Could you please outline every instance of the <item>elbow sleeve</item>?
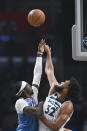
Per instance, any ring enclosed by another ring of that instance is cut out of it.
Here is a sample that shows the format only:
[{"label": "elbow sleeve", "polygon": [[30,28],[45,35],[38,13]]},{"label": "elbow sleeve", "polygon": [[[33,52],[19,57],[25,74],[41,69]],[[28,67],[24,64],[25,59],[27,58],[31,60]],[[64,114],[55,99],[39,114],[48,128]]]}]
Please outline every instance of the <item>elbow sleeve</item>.
[{"label": "elbow sleeve", "polygon": [[40,84],[41,77],[42,73],[42,57],[37,57],[36,60],[35,68],[34,69],[34,73],[33,80],[32,84],[35,84],[39,86]]}]

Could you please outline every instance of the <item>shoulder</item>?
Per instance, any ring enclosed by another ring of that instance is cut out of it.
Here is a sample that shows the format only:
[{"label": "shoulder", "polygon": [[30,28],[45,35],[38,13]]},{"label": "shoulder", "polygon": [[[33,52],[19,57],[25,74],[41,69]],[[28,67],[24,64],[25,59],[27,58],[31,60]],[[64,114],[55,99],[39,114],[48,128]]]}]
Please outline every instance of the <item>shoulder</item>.
[{"label": "shoulder", "polygon": [[15,109],[16,107],[17,112],[22,113],[23,112],[23,108],[27,106],[28,106],[28,104],[25,100],[21,98],[22,99],[18,99],[15,104]]},{"label": "shoulder", "polygon": [[23,103],[27,102],[23,99],[21,98],[16,101],[16,105],[18,105],[22,103]]},{"label": "shoulder", "polygon": [[[74,109],[73,105],[71,101],[67,101],[63,103],[61,107],[61,110],[68,113],[69,114],[71,114],[74,110]],[[66,110],[65,111],[65,109],[66,109]]]}]

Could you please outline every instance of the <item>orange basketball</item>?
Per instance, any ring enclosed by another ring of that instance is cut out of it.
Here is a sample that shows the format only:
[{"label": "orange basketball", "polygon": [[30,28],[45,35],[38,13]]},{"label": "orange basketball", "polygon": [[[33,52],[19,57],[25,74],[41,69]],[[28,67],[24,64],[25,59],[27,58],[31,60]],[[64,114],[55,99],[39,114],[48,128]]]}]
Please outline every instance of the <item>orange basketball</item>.
[{"label": "orange basketball", "polygon": [[28,14],[28,23],[33,26],[35,27],[39,27],[41,25],[45,22],[45,15],[43,11],[39,9],[33,9],[35,10],[31,10]]}]

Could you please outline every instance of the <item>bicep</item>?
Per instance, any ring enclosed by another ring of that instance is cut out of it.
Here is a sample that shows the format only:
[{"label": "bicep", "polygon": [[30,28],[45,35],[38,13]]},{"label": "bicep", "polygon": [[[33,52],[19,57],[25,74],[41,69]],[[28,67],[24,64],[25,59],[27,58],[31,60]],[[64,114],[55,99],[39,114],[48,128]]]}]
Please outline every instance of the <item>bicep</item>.
[{"label": "bicep", "polygon": [[61,128],[61,126],[67,122],[68,119],[69,121],[71,114],[72,116],[73,110],[73,106],[71,102],[65,102],[62,106],[60,112],[60,113],[57,119],[56,123],[57,123],[59,128]]},{"label": "bicep", "polygon": [[60,114],[58,117],[57,121],[55,122],[58,123],[59,128],[61,128],[62,125],[66,122],[69,117],[69,115],[67,114]]}]

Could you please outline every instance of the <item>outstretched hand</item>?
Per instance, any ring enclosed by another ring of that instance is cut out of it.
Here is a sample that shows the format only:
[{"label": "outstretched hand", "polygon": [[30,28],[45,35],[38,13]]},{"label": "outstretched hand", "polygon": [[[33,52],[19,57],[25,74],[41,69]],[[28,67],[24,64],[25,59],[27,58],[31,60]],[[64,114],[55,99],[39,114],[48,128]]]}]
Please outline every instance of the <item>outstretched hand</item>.
[{"label": "outstretched hand", "polygon": [[51,53],[51,48],[47,45],[45,45],[45,49],[44,47],[46,53]]},{"label": "outstretched hand", "polygon": [[44,39],[42,39],[39,44],[38,47],[38,51],[42,53],[44,52],[44,48],[46,44]]}]

